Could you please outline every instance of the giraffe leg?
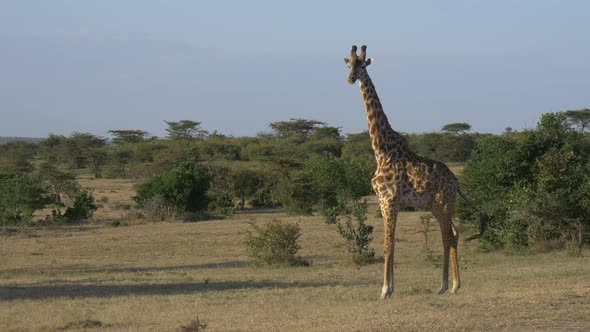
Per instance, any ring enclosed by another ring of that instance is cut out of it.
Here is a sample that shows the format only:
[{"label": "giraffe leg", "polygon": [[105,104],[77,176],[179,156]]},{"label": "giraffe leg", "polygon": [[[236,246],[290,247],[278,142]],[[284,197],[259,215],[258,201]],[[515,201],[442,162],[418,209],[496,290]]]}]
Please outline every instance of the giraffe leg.
[{"label": "giraffe leg", "polygon": [[450,253],[451,265],[453,276],[453,286],[451,290],[452,294],[456,293],[461,286],[459,270],[458,257],[458,245],[459,233],[451,223],[451,228],[452,238],[450,247]]},{"label": "giraffe leg", "polygon": [[392,296],[394,289],[394,258],[395,236],[395,231],[397,219],[397,210],[394,205],[389,202],[382,202],[381,207],[384,223],[384,229],[385,233],[384,240],[384,279],[381,296],[381,299],[386,299]]},{"label": "giraffe leg", "polygon": [[459,289],[460,283],[457,248],[459,235],[452,223],[452,218],[454,207],[454,199],[455,191],[442,191],[436,194],[432,207],[432,212],[439,223],[442,237],[443,247],[443,273],[441,287],[438,294],[444,294],[449,288],[448,282],[449,272],[449,263],[451,260],[453,277],[453,286],[450,292],[454,293]]},{"label": "giraffe leg", "polygon": [[443,266],[443,275],[441,285],[441,287],[438,293],[440,295],[445,293],[448,289],[448,281],[449,267],[450,245],[448,238],[443,234],[443,261],[444,259]]},{"label": "giraffe leg", "polygon": [[446,205],[435,207],[432,211],[439,223],[442,237],[443,247],[443,273],[441,287],[438,294],[443,294],[448,290],[449,264],[451,260],[453,275],[453,285],[452,292],[454,293],[460,286],[457,251],[458,233],[452,224],[452,209],[447,208],[450,205]]},{"label": "giraffe leg", "polygon": [[449,215],[448,219],[441,219],[444,220],[440,223],[443,245],[443,256],[444,260],[443,265],[443,275],[440,289],[438,294],[444,294],[448,289],[449,265],[449,261],[451,266],[452,271],[453,285],[451,291],[454,294],[460,287],[460,280],[457,249],[459,233],[454,226],[453,226]]}]

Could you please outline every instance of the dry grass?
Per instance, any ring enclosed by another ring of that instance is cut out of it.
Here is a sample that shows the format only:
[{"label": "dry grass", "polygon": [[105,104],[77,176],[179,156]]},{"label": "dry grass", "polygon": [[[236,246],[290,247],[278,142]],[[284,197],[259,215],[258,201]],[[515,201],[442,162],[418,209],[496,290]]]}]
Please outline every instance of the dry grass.
[{"label": "dry grass", "polygon": [[[259,214],[241,213],[231,219],[192,223],[163,223],[114,228],[94,224],[81,227],[67,227],[0,232],[0,331],[179,331],[198,319],[207,326],[206,331],[500,331],[576,331],[590,330],[590,259],[569,257],[562,252],[524,256],[508,256],[500,252],[480,253],[471,245],[460,246],[463,287],[457,295],[435,295],[440,283],[440,237],[436,227],[431,235],[435,261],[427,262],[422,252],[423,238],[418,212],[400,214],[396,258],[396,292],[393,299],[383,302],[378,299],[381,290],[382,265],[376,264],[359,269],[347,262],[345,249],[334,225],[325,225],[320,217],[293,217],[267,211]],[[251,265],[243,244],[243,233],[252,219],[262,223],[274,217],[300,223],[303,235],[301,255],[314,263],[309,267],[285,268],[257,268]],[[93,184],[98,197],[131,190],[124,180],[119,191],[99,185],[107,180],[96,180]],[[382,223],[370,213],[369,222],[376,226],[375,249],[381,253]],[[109,204],[125,199],[109,198]]]},{"label": "dry grass", "polygon": [[464,163],[448,162],[446,164],[453,173],[458,176],[461,175],[464,169]]},{"label": "dry grass", "polygon": [[132,198],[136,193],[134,186],[138,180],[130,179],[95,179],[91,176],[83,176],[76,179],[82,187],[93,189],[93,194],[98,203],[101,207],[95,214],[93,221],[100,223],[101,222],[123,219],[134,209],[135,203]]}]

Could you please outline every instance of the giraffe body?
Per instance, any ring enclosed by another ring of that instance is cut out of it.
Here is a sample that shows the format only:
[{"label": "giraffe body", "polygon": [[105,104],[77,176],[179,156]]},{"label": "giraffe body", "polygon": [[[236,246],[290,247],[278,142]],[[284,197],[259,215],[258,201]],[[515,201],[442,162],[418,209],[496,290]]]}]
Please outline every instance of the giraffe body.
[{"label": "giraffe body", "polygon": [[344,59],[351,71],[348,80],[351,85],[358,80],[366,113],[371,142],[377,163],[377,167],[371,184],[379,200],[384,223],[384,281],[381,295],[383,299],[390,298],[394,290],[393,265],[397,216],[401,207],[414,207],[429,208],[439,223],[442,235],[444,259],[442,284],[439,293],[440,295],[448,290],[449,261],[452,266],[453,287],[450,292],[455,293],[460,288],[460,282],[457,251],[458,233],[452,223],[452,218],[456,194],[460,190],[457,178],[444,163],[421,157],[415,154],[401,135],[392,129],[384,112],[374,86],[365,68],[373,61],[366,58],[366,46],[362,47],[360,56],[356,56],[356,46],[352,46],[351,59]]}]

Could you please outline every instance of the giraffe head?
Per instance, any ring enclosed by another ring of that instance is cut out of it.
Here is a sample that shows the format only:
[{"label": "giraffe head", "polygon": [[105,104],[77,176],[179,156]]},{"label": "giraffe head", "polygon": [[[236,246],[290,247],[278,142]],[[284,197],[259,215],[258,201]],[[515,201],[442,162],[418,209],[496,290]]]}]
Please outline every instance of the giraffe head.
[{"label": "giraffe head", "polygon": [[351,84],[355,83],[357,79],[362,79],[367,75],[366,67],[372,63],[373,59],[366,59],[366,47],[364,44],[361,48],[361,52],[359,56],[356,55],[357,47],[358,46],[354,45],[352,47],[350,58],[345,58],[344,60],[347,65],[350,69],[350,75],[349,73],[348,83]]}]

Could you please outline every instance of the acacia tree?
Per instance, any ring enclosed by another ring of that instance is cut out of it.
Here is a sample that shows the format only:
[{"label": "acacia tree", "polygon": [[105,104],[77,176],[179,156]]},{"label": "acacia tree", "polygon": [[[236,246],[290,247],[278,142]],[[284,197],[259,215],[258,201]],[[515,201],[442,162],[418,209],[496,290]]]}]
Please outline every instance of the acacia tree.
[{"label": "acacia tree", "polygon": [[0,145],[0,170],[7,172],[29,172],[35,168],[31,162],[36,155],[39,149],[37,144],[20,141],[16,141]]},{"label": "acacia tree", "polygon": [[444,125],[441,130],[441,131],[453,134],[463,134],[471,130],[471,126],[467,123],[450,123],[445,125]]},{"label": "acacia tree", "polygon": [[47,138],[39,143],[40,148],[42,157],[49,162],[53,163],[60,162],[64,162],[62,157],[66,154],[64,152],[67,139],[65,136],[56,134],[50,133]]},{"label": "acacia tree", "polygon": [[132,143],[136,143],[143,142],[149,134],[148,132],[141,130],[109,130],[108,133],[114,136],[113,143],[117,144]]},{"label": "acacia tree", "polygon": [[106,163],[108,159],[108,154],[105,147],[95,147],[86,152],[86,155],[88,160],[89,166],[94,175],[96,179],[102,178],[102,173],[103,167]]},{"label": "acacia tree", "polygon": [[261,185],[261,181],[262,182],[258,173],[252,170],[243,169],[233,171],[231,175],[231,186],[235,195],[241,198],[240,199],[241,206],[244,207],[246,197],[250,197],[256,193]]},{"label": "acacia tree", "polygon": [[38,171],[38,175],[46,182],[48,192],[54,197],[57,202],[62,202],[64,194],[67,194],[67,188],[72,187],[72,183],[75,183],[75,175],[71,172],[64,171],[57,168],[54,164],[49,162],[46,162],[39,165]]},{"label": "acacia tree", "polygon": [[273,130],[276,137],[283,138],[287,138],[295,135],[298,136],[304,140],[307,139],[318,126],[324,126],[327,124],[324,122],[314,120],[310,120],[299,118],[293,118],[287,121],[271,122],[269,125]]},{"label": "acacia tree", "polygon": [[590,127],[590,109],[584,108],[585,109],[573,110],[569,110],[564,112],[567,119],[570,124],[576,125],[579,129],[582,134],[585,130]]},{"label": "acacia tree", "polygon": [[67,144],[69,156],[74,158],[76,168],[81,168],[85,166],[89,166],[94,174],[95,178],[102,178],[102,168],[106,162],[107,158],[107,154],[105,150],[106,144],[106,139],[102,137],[99,137],[89,133],[74,132],[67,141]]},{"label": "acacia tree", "polygon": [[106,145],[106,139],[89,133],[74,132],[70,137],[63,140],[63,147],[55,150],[61,155],[59,159],[70,165],[73,168],[82,168],[87,166],[90,164],[96,175],[97,171],[97,167],[102,167],[102,166],[106,160],[103,156],[103,153],[98,151],[103,150]]},{"label": "acacia tree", "polygon": [[201,129],[201,122],[189,120],[182,120],[178,121],[164,121],[169,127],[165,130],[169,133],[167,137],[174,140],[193,139],[204,139],[208,135],[208,131]]}]

